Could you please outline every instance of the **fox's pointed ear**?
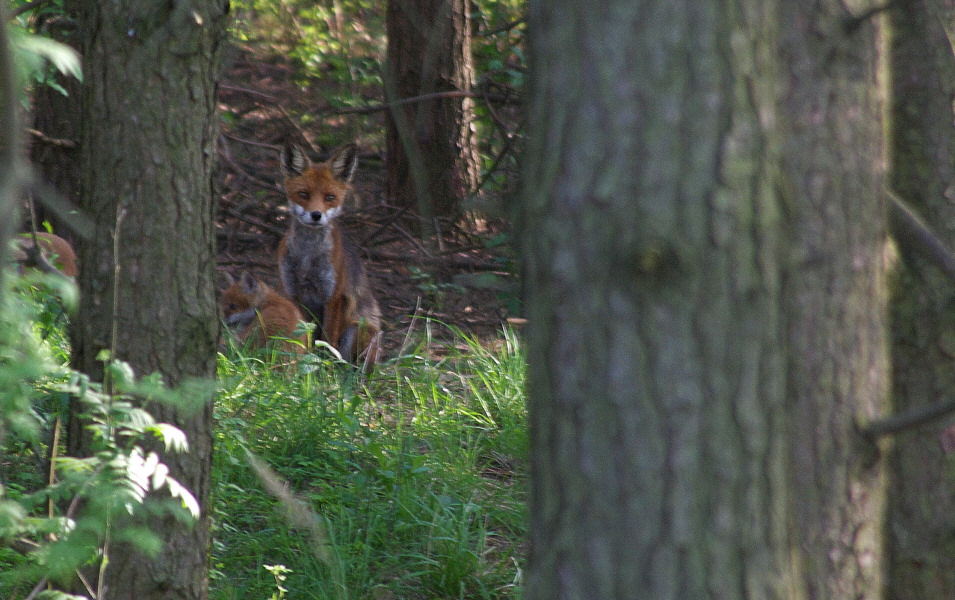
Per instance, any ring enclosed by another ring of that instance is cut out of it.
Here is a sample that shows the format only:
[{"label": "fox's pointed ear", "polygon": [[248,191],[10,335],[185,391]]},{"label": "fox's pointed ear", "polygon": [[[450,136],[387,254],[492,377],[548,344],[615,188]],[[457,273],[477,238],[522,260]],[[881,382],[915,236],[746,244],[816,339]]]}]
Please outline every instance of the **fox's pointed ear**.
[{"label": "fox's pointed ear", "polygon": [[337,150],[329,161],[330,168],[334,176],[338,179],[351,182],[357,169],[359,156],[357,145],[350,143],[343,146]]},{"label": "fox's pointed ear", "polygon": [[280,160],[282,172],[286,177],[300,175],[309,167],[311,163],[303,149],[294,143],[287,142],[284,146],[280,154]]},{"label": "fox's pointed ear", "polygon": [[224,285],[223,289],[230,287],[235,283],[235,278],[231,274],[231,273],[227,271],[222,271],[222,280],[224,281]]},{"label": "fox's pointed ear", "polygon": [[243,271],[240,276],[239,283],[241,290],[248,295],[255,295],[259,287],[259,281],[248,271]]}]

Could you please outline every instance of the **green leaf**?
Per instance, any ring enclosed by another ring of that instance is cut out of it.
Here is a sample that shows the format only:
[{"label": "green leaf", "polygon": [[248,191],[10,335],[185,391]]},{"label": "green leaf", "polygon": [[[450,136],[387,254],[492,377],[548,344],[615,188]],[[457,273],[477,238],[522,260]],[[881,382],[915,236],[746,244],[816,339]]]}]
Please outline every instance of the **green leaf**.
[{"label": "green leaf", "polygon": [[194,518],[199,518],[200,514],[200,507],[195,498],[189,490],[174,479],[166,477],[165,482],[171,496],[180,498],[184,507],[188,509]]},{"label": "green leaf", "polygon": [[36,35],[26,34],[21,34],[14,37],[14,44],[19,50],[47,60],[58,70],[63,74],[75,76],[78,80],[82,81],[82,74],[80,57],[79,53],[69,46],[51,39]]},{"label": "green leaf", "polygon": [[187,436],[182,430],[168,423],[158,423],[146,429],[164,442],[166,451],[183,452],[188,452],[189,448]]}]

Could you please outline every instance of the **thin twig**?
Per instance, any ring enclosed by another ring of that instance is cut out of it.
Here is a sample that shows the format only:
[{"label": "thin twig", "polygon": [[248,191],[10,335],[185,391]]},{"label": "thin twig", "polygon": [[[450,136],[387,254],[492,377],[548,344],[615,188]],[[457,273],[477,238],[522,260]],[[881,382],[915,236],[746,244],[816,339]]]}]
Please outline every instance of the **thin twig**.
[{"label": "thin twig", "polygon": [[265,222],[245,215],[233,209],[223,209],[222,211],[239,220],[278,235],[285,235],[286,229]]},{"label": "thin twig", "polygon": [[[947,246],[919,218],[903,199],[891,189],[885,189],[889,200],[888,206],[894,235],[898,243],[911,251],[919,253],[933,263],[950,281],[955,282],[955,256]],[[871,421],[860,429],[863,434],[870,437],[875,437],[892,434],[919,426],[955,412],[955,399],[937,403],[912,409],[908,411]]]},{"label": "thin twig", "polygon": [[403,356],[410,342],[410,338],[416,322],[421,311],[422,298],[418,296],[415,310],[413,314],[407,331],[398,354],[398,357]]},{"label": "thin twig", "polygon": [[268,190],[275,191],[279,189],[275,183],[262,180],[247,172],[233,159],[230,149],[227,144],[224,136],[219,136],[220,148],[219,155],[233,168],[237,174],[262,187]]},{"label": "thin twig", "polygon": [[84,574],[80,569],[76,569],[75,573],[85,588],[87,592],[93,600],[97,600],[99,598]]},{"label": "thin twig", "polygon": [[48,578],[44,577],[44,578],[40,580],[27,596],[23,600],[33,600],[46,586],[48,582]]},{"label": "thin twig", "polygon": [[523,24],[527,21],[527,17],[521,17],[517,19],[504,25],[499,27],[482,33],[482,37],[488,37],[492,36],[509,31],[514,28],[519,26]]},{"label": "thin twig", "polygon": [[[438,256],[417,257],[416,261],[438,266],[456,269],[465,269],[477,271],[500,271],[504,270],[502,265],[498,262],[476,259],[473,260],[468,258],[454,255],[443,254]],[[364,251],[372,258],[377,260],[408,263],[408,256],[401,256],[388,253],[378,250],[365,248]]]},{"label": "thin twig", "polygon": [[53,0],[36,0],[34,1],[14,9],[10,17],[11,20],[31,11],[50,3]]},{"label": "thin twig", "polygon": [[38,140],[46,144],[67,149],[75,149],[78,144],[73,140],[59,138],[55,138],[48,136],[40,131],[32,128],[27,128],[25,131]]},{"label": "thin twig", "polygon": [[274,153],[278,153],[280,148],[277,145],[239,137],[232,134],[222,133],[223,136],[231,140],[244,144],[264,148],[269,150]]},{"label": "thin twig", "polygon": [[361,247],[367,247],[382,233],[390,227],[404,215],[410,211],[410,206],[406,206],[400,208],[397,212],[382,223],[368,236],[362,240]]},{"label": "thin twig", "polygon": [[504,139],[504,143],[499,154],[495,158],[491,165],[487,170],[482,180],[475,189],[473,193],[476,194],[482,190],[487,183],[491,180],[491,176],[496,172],[497,168],[511,149],[512,145],[512,137],[508,135]]},{"label": "thin twig", "polygon": [[[53,440],[51,446],[51,453],[48,480],[48,485],[52,488],[56,482],[56,475],[55,462],[58,457],[58,448],[60,443],[61,429],[61,416],[58,411],[54,425]],[[48,499],[48,515],[51,520],[54,516],[54,502],[52,497]]]},{"label": "thin twig", "polygon": [[216,264],[221,267],[241,265],[247,265],[254,266],[266,269],[270,269],[276,266],[274,262],[270,261],[266,262],[252,259],[217,259]]},{"label": "thin twig", "polygon": [[893,232],[897,242],[908,249],[918,253],[929,260],[945,274],[955,284],[955,256],[947,246],[919,218],[903,199],[891,190],[886,189],[889,200],[889,213],[891,220]]},{"label": "thin twig", "polygon": [[252,96],[257,96],[270,102],[271,103],[277,103],[279,99],[269,94],[253,89],[230,85],[220,84],[218,89],[232,92],[241,93]]},{"label": "thin twig", "polygon": [[[121,265],[119,256],[120,248],[120,240],[121,226],[127,212],[123,205],[117,205],[117,214],[113,236],[113,252],[114,270],[112,318],[112,327],[110,343],[110,351],[109,362],[117,360],[117,351],[119,320],[119,306],[120,284]],[[107,381],[106,392],[111,398],[114,392],[112,378],[109,374],[111,370],[107,369]]]},{"label": "thin twig", "polygon": [[476,98],[483,99],[487,102],[494,100],[501,102],[517,102],[517,100],[501,95],[494,95],[478,92],[470,92],[455,90],[456,91],[436,92],[407,98],[403,98],[390,102],[362,107],[335,109],[324,111],[329,114],[343,115],[348,114],[367,114],[389,110],[398,106],[438,99],[449,99]]},{"label": "thin twig", "polygon": [[[305,131],[304,131],[281,104],[277,104],[276,106],[282,114],[283,116],[289,123],[298,133],[302,141],[308,142],[308,139]],[[308,146],[311,146],[310,142]]]},{"label": "thin twig", "polygon": [[955,398],[926,406],[918,407],[905,412],[874,420],[861,427],[861,433],[868,437],[878,437],[897,433],[923,425],[955,412]]}]

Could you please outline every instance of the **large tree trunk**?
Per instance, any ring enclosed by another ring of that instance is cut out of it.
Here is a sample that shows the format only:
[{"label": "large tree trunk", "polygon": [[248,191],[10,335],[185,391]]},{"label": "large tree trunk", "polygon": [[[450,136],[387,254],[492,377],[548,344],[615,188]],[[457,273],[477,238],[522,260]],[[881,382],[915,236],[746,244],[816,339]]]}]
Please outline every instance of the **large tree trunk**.
[{"label": "large tree trunk", "polygon": [[789,562],[785,340],[779,266],[781,211],[775,197],[773,45],[774,3],[709,1],[539,0],[529,2],[530,98],[521,227],[528,317],[528,389],[532,448],[530,550],[526,596],[531,599],[590,598],[700,598],[751,599],[795,598]]},{"label": "large tree trunk", "polygon": [[468,97],[474,81],[470,36],[470,18],[467,0],[388,0],[386,17],[388,42],[385,82],[386,100],[390,102],[432,94],[441,94],[445,96],[395,105],[389,112],[387,123],[388,193],[393,204],[418,212],[424,232],[432,231],[434,218],[453,219],[461,215],[463,199],[476,188],[478,177],[478,159],[474,129],[473,100]]},{"label": "large tree trunk", "polygon": [[[111,332],[116,318],[116,357],[129,362],[139,375],[159,371],[172,386],[192,377],[214,377],[218,324],[215,298],[214,169],[216,125],[215,90],[228,10],[227,0],[196,0],[166,3],[137,0],[110,2],[82,1],[80,26],[85,78],[82,149],[82,206],[95,220],[95,236],[81,247],[80,308],[74,333],[73,358],[76,367],[96,377],[103,372],[96,355],[111,346]],[[171,409],[154,407],[157,419],[177,424],[189,437],[190,453],[162,456],[174,476],[194,493],[203,510],[200,522],[193,528],[170,519],[153,524],[165,541],[161,554],[151,561],[125,547],[111,548],[105,594],[110,598],[205,598],[206,582],[212,401],[198,414],[183,416]],[[114,256],[112,239],[120,212],[124,214],[119,232],[119,254]],[[119,263],[117,306],[113,301],[115,262]],[[82,452],[82,440],[71,439],[72,450]]]},{"label": "large tree trunk", "polygon": [[[857,421],[883,416],[887,413],[888,369],[884,259],[885,232],[883,208],[884,162],[881,95],[877,61],[877,19],[868,19],[852,24],[841,0],[797,0],[780,3],[782,96],[780,118],[784,118],[784,144],[781,149],[779,189],[790,233],[789,270],[784,287],[789,322],[789,392],[793,415],[792,475],[794,480],[793,527],[797,534],[797,564],[809,598],[879,598],[883,587],[883,536],[885,465],[876,447],[857,432]],[[852,2],[848,4],[860,13],[870,5]]]},{"label": "large tree trunk", "polygon": [[673,598],[877,598],[881,595],[884,465],[875,446],[857,433],[857,422],[886,412],[888,369],[885,312],[882,127],[874,25],[869,19],[851,23],[839,2],[567,2],[531,2],[529,30],[532,66],[529,145],[526,151],[523,237],[529,323],[529,404],[532,434],[530,598],[616,597]]},{"label": "large tree trunk", "polygon": [[[950,41],[955,30],[951,4],[937,0],[908,0],[889,13],[892,20],[891,50],[892,98],[889,137],[893,187],[950,247],[955,247],[955,171],[955,132],[952,98],[955,93],[955,59]],[[951,538],[955,527],[955,484],[950,466],[952,458],[942,455],[938,435],[945,422],[899,436],[893,449],[889,525],[891,548],[890,596],[897,599],[926,600],[955,598],[955,555]],[[955,393],[955,369],[951,368],[955,349],[955,320],[951,314],[955,299],[955,286],[917,253],[904,246],[892,296],[894,389],[895,410],[899,412],[952,398]]]}]

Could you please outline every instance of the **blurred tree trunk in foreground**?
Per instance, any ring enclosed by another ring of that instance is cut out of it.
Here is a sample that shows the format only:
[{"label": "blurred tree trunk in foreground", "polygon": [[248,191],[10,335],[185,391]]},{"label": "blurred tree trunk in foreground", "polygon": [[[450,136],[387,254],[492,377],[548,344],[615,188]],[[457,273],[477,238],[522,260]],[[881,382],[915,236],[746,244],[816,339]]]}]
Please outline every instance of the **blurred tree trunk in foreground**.
[{"label": "blurred tree trunk in foreground", "polygon": [[[192,0],[170,3],[129,0],[111,2],[81,1],[79,30],[85,71],[82,140],[82,206],[95,220],[95,236],[81,247],[80,307],[73,334],[74,366],[98,379],[104,368],[97,358],[100,351],[110,348],[114,317],[117,321],[116,358],[129,362],[139,376],[158,371],[171,386],[195,377],[214,377],[218,324],[215,296],[214,169],[217,118],[214,98],[228,11],[228,0]],[[168,407],[149,406],[158,420],[173,423],[187,434],[191,450],[186,454],[161,454],[173,477],[188,487],[203,507],[201,521],[192,527],[167,516],[150,524],[165,542],[159,556],[151,560],[124,546],[111,547],[106,575],[107,598],[206,598],[212,410],[210,400],[199,414],[183,415]],[[84,440],[71,428],[70,451],[82,456]],[[112,240],[119,212],[124,213],[119,233],[119,254],[114,256]],[[118,306],[113,305],[114,261],[119,261]]]},{"label": "blurred tree trunk in foreground", "polygon": [[858,434],[855,419],[881,416],[886,408],[888,373],[882,215],[883,154],[874,26],[867,20],[847,34],[840,3],[747,1],[667,2],[540,0],[529,3],[531,82],[521,229],[528,310],[528,386],[531,427],[531,541],[527,598],[878,598],[881,593],[884,466],[873,446]]},{"label": "blurred tree trunk in foreground", "polygon": [[422,232],[432,232],[436,218],[446,220],[461,216],[463,199],[477,187],[479,172],[478,156],[473,125],[473,100],[469,97],[475,77],[471,54],[471,32],[468,0],[388,0],[386,13],[388,48],[384,75],[386,102],[395,103],[403,99],[435,94],[445,96],[393,105],[388,114],[387,125],[388,195],[392,203],[420,215]]},{"label": "blurred tree trunk in foreground", "polygon": [[773,190],[775,131],[765,117],[774,111],[772,48],[775,24],[762,2],[537,1],[529,4],[531,79],[521,233],[528,314],[528,385],[531,426],[531,547],[526,598],[789,598],[785,392],[785,329],[779,265],[781,210]]}]

